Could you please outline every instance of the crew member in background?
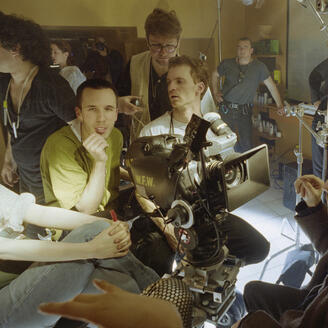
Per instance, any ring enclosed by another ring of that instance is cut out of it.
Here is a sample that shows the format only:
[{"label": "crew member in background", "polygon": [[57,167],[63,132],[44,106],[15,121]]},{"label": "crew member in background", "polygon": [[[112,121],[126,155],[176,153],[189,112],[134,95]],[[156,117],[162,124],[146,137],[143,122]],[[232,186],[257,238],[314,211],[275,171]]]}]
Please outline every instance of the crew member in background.
[{"label": "crew member in background", "polygon": [[73,65],[73,56],[72,52],[71,47],[68,41],[62,40],[52,40],[51,45],[51,56],[54,65],[59,65],[60,69],[59,74],[66,79],[69,83],[75,94],[79,85],[87,79],[77,66]]},{"label": "crew member in background", "polygon": [[[146,37],[149,50],[133,56],[128,64],[119,86],[119,95],[124,97],[119,98],[119,112],[133,113],[130,131],[130,140],[133,141],[139,134],[144,125],[157,118],[171,108],[167,90],[167,84],[166,79],[169,59],[178,55],[182,27],[174,11],[168,12],[162,9],[155,8],[151,14],[147,17],[145,24]],[[216,110],[214,101],[208,89],[203,99],[202,104],[203,113]],[[142,110],[130,102],[137,97],[142,103]]]},{"label": "crew member in background", "polygon": [[86,75],[89,79],[94,78],[107,79],[105,80],[111,81],[114,85],[116,87],[123,70],[123,58],[121,54],[118,50],[112,49],[108,46],[104,37],[96,37],[94,42],[92,46],[92,50],[89,51],[86,59],[84,63],[81,68]]},{"label": "crew member in background", "polygon": [[2,181],[7,185],[12,186],[19,180],[20,192],[31,192],[36,198],[38,203],[42,203],[44,199],[41,175],[39,166],[41,150],[48,136],[75,118],[74,108],[75,102],[75,96],[67,81],[48,67],[51,61],[49,41],[40,26],[34,22],[0,12],[0,101],[4,108],[1,112],[0,119],[5,131],[8,135],[4,162],[1,172]]},{"label": "crew member in background", "polygon": [[[237,57],[223,60],[220,64],[217,69],[212,75],[212,80],[213,90],[217,101],[220,105],[220,112],[221,116],[231,129],[238,134],[238,141],[235,147],[235,151],[242,152],[252,149],[252,115],[253,101],[259,84],[263,82],[269,90],[276,103],[279,116],[284,114],[283,104],[277,88],[265,64],[254,58],[252,56],[254,50],[250,39],[245,37],[240,39],[237,46]],[[219,81],[220,77],[225,77],[222,93],[219,89]]]}]

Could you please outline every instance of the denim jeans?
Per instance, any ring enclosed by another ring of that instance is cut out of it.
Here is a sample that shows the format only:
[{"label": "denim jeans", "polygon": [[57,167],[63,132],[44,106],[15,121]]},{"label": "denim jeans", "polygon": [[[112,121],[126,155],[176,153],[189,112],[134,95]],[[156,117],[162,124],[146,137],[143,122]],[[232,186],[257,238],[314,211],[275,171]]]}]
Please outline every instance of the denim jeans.
[{"label": "denim jeans", "polygon": [[[92,279],[97,278],[104,279],[111,283],[131,292],[138,293],[159,278],[157,274],[151,269],[145,266],[129,252],[125,257],[92,261],[86,260],[56,263],[38,263],[34,264],[8,285],[0,290],[0,328],[27,328],[52,327],[60,317],[53,315],[45,315],[38,313],[38,307],[40,303],[47,302],[62,302],[70,299],[82,292],[95,293],[99,293],[92,284]],[[75,243],[89,241],[110,225],[106,222],[97,222],[81,226],[73,231],[61,242],[71,242]]]},{"label": "denim jeans", "polygon": [[231,130],[237,134],[238,138],[237,142],[234,148],[235,151],[242,153],[252,148],[252,110],[244,108],[244,110],[240,109],[233,109],[229,108],[225,105],[221,105],[225,107],[224,109],[220,108],[220,114],[225,123],[229,126]]},{"label": "denim jeans", "polygon": [[[313,174],[322,179],[323,166],[323,147],[319,146],[316,141],[314,137],[311,135],[312,151],[312,162]],[[312,123],[312,129],[317,132],[318,132],[317,126],[319,122],[323,122],[323,116],[320,115],[316,113]]]}]

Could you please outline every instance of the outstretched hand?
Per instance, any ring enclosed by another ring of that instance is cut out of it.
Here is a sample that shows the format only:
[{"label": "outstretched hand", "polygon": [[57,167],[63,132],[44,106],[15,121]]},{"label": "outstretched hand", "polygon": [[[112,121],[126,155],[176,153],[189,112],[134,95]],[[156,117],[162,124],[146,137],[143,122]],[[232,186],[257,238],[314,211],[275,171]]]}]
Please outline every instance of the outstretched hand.
[{"label": "outstretched hand", "polygon": [[321,196],[323,189],[327,187],[322,180],[317,177],[313,175],[305,175],[300,177],[296,180],[294,184],[295,188],[295,192],[301,196],[309,208],[310,207],[314,207],[318,205],[321,201]]},{"label": "outstretched hand", "polygon": [[166,301],[130,293],[123,290],[102,280],[94,280],[94,285],[100,290],[104,292],[103,294],[80,294],[70,301],[59,303],[52,303],[42,304],[38,307],[42,312],[50,314],[56,314],[73,319],[82,320],[86,322],[90,322],[105,328],[133,328],[137,327],[150,328],[155,326],[159,328],[182,328],[182,323],[181,318],[175,306]]}]

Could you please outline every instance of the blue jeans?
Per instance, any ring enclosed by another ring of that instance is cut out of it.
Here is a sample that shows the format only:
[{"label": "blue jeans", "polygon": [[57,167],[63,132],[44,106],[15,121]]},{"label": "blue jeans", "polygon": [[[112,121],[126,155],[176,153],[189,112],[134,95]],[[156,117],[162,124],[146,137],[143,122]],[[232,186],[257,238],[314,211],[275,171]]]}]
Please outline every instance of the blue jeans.
[{"label": "blue jeans", "polygon": [[[37,312],[39,304],[45,302],[60,302],[68,300],[81,293],[100,293],[92,284],[92,279],[97,278],[104,279],[111,283],[131,292],[138,293],[159,278],[157,274],[151,269],[145,266],[129,252],[125,257],[111,259],[90,261],[82,260],[78,261],[55,263],[38,263],[34,264],[8,285],[0,290],[0,328],[27,328],[52,327],[60,317],[55,315],[44,315]],[[90,224],[84,225],[72,231],[62,242],[71,242],[75,243],[89,241],[110,225],[106,222],[97,222]]]},{"label": "blue jeans", "polygon": [[221,105],[220,110],[220,114],[225,123],[229,126],[231,130],[237,134],[238,138],[237,142],[234,148],[235,151],[242,153],[252,148],[252,121],[251,119],[252,115],[252,111],[249,109],[233,109],[229,108],[225,105]]},{"label": "blue jeans", "polygon": [[[311,134],[312,152],[312,162],[313,174],[321,179],[322,179],[323,168],[323,147],[320,147],[317,143],[314,137]],[[323,123],[323,116],[320,115],[316,113],[312,123],[312,129],[317,132],[318,132],[317,125],[319,121]]]}]

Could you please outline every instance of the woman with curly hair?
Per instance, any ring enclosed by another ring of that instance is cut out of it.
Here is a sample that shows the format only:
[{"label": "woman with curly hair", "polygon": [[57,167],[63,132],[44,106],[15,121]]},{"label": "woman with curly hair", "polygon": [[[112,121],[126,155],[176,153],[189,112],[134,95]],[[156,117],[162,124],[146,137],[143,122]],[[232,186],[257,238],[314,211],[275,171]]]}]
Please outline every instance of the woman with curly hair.
[{"label": "woman with curly hair", "polygon": [[59,65],[60,69],[60,75],[64,77],[69,83],[75,94],[77,89],[80,84],[86,80],[86,78],[83,74],[78,67],[72,64],[73,59],[72,52],[70,44],[66,41],[62,40],[52,40],[51,43],[51,57],[54,65]]}]

